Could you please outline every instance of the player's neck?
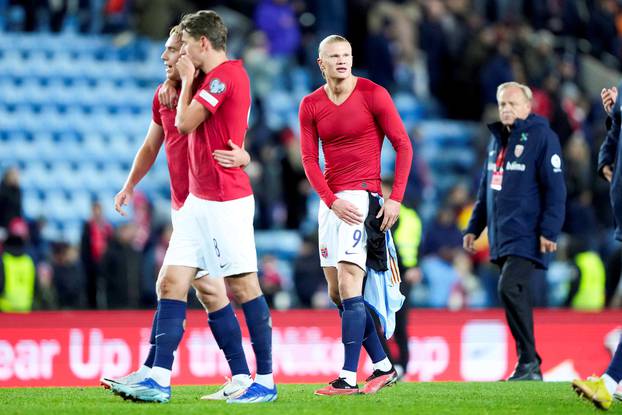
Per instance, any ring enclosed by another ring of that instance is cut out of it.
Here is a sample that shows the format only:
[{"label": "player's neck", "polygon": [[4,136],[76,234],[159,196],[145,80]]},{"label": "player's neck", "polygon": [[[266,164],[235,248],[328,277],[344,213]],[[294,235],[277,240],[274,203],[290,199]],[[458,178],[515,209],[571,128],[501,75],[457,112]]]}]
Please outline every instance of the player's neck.
[{"label": "player's neck", "polygon": [[200,67],[201,71],[206,74],[221,64],[227,61],[228,59],[226,52],[222,51],[218,51],[213,54],[210,58],[205,60]]},{"label": "player's neck", "polygon": [[327,79],[326,91],[330,99],[334,101],[341,101],[344,97],[348,97],[353,90],[355,86],[356,82],[356,77],[352,76],[347,77],[349,78],[341,79],[337,79],[331,78]]}]

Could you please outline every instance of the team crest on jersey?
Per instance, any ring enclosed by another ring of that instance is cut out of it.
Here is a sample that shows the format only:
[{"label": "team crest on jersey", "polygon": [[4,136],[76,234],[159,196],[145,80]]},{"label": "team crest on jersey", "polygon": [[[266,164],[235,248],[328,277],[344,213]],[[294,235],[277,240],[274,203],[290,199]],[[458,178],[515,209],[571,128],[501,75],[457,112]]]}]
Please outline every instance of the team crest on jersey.
[{"label": "team crest on jersey", "polygon": [[325,244],[322,244],[320,248],[320,252],[322,257],[325,258],[329,257],[328,256],[328,250]]},{"label": "team crest on jersey", "polygon": [[514,154],[516,158],[520,158],[524,151],[524,146],[519,144],[515,146],[514,150]]},{"label": "team crest on jersey", "polygon": [[210,80],[209,88],[209,92],[215,94],[219,94],[225,91],[226,87],[224,83],[217,78],[216,78],[211,81]]}]

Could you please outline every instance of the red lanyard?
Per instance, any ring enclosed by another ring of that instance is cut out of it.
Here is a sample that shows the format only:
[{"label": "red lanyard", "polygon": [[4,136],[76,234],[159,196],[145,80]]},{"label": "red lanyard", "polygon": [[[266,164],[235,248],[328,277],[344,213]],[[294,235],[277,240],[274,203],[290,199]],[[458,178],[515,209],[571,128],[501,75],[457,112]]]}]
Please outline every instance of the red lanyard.
[{"label": "red lanyard", "polygon": [[498,154],[496,161],[496,171],[499,171],[503,165],[507,149],[507,145],[505,146],[504,146]]}]

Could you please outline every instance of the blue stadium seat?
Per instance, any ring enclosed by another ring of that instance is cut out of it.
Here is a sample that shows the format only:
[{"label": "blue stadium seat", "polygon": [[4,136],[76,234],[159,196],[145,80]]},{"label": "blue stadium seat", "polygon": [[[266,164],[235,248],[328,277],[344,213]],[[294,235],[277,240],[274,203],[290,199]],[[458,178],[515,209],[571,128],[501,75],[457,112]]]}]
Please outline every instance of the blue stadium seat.
[{"label": "blue stadium seat", "polygon": [[88,220],[91,212],[91,207],[92,197],[90,191],[80,190],[69,193],[72,200],[73,212],[76,218],[82,221]]},{"label": "blue stadium seat", "polygon": [[45,194],[45,214],[48,219],[64,222],[73,218],[72,208],[70,199],[66,197],[64,192],[54,189],[56,190],[48,190]]},{"label": "blue stadium seat", "polygon": [[77,170],[67,161],[63,161],[52,164],[51,174],[55,181],[57,188],[70,192],[73,192],[83,188],[84,184],[82,179]]},{"label": "blue stadium seat", "polygon": [[35,219],[39,217],[44,211],[44,207],[42,199],[39,197],[38,192],[30,190],[32,191],[24,191],[23,196],[23,205],[24,215],[29,219]]}]

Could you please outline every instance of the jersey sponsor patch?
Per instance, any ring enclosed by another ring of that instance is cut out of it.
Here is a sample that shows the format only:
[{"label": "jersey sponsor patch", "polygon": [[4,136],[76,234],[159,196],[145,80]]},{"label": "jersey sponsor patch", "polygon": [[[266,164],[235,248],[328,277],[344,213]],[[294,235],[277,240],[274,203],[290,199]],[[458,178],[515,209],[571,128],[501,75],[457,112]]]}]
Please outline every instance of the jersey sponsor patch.
[{"label": "jersey sponsor patch", "polygon": [[526,170],[526,165],[522,163],[519,163],[515,161],[513,161],[507,163],[506,168],[507,171],[520,171],[522,172]]},{"label": "jersey sponsor patch", "polygon": [[216,78],[211,81],[210,80],[209,88],[209,92],[213,94],[219,94],[225,91],[226,87],[224,83],[217,78]]},{"label": "jersey sponsor patch", "polygon": [[201,90],[199,94],[199,96],[211,105],[211,106],[215,107],[218,103],[218,99],[211,94],[205,90]]},{"label": "jersey sponsor patch", "polygon": [[559,155],[558,154],[554,154],[551,158],[551,164],[553,167],[553,171],[556,173],[558,173],[562,171],[561,168],[561,159]]}]

